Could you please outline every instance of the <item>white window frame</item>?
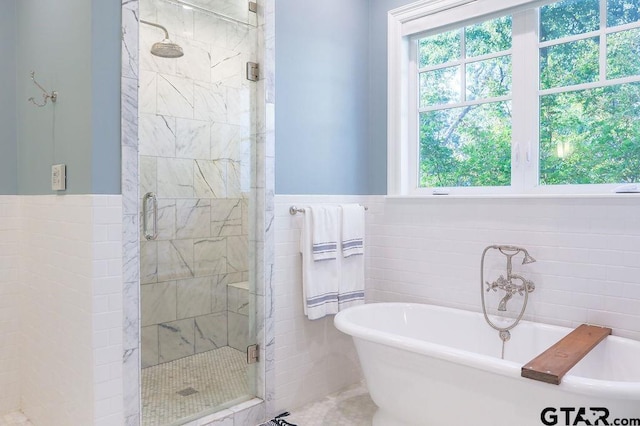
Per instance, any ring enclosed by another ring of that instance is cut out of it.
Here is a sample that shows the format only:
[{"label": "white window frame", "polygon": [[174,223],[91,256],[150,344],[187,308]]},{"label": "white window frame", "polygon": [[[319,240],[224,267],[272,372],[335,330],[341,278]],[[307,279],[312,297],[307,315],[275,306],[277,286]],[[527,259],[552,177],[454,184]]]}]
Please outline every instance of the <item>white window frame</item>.
[{"label": "white window frame", "polygon": [[[388,106],[388,194],[394,196],[429,196],[442,194],[463,195],[595,194],[612,193],[621,184],[559,185],[538,185],[539,164],[535,159],[539,158],[539,107],[532,111],[530,104],[531,100],[554,89],[538,91],[538,63],[529,63],[533,58],[529,55],[512,56],[512,78],[521,80],[520,84],[513,84],[511,98],[513,113],[512,132],[512,179],[510,187],[453,187],[444,189],[422,188],[417,187],[418,160],[417,89],[417,74],[410,71],[410,67],[416,68],[417,40],[431,34],[435,34],[477,22],[509,14],[513,16],[514,29],[523,20],[537,20],[536,8],[559,0],[423,0],[390,11],[388,15]],[[537,26],[528,21],[528,28],[536,27],[536,31],[523,34],[514,34],[512,50],[526,49],[538,50]],[[536,114],[535,120],[517,121],[532,113]],[[606,15],[601,12],[601,19],[606,19]],[[598,33],[606,31],[603,26]]]}]

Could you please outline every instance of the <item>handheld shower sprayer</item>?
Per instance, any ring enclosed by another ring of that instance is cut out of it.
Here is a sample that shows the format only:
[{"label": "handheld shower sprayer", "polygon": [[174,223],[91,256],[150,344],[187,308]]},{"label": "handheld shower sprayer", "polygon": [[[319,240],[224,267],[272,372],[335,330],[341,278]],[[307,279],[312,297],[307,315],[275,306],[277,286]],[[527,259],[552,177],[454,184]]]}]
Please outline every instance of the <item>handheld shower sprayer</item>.
[{"label": "handheld shower sprayer", "polygon": [[[500,251],[504,255],[508,257],[509,259],[514,256],[521,252],[525,255],[522,262],[523,265],[533,263],[537,260],[531,256],[525,248],[515,246],[507,245],[493,245],[486,248],[496,249]],[[511,252],[513,253],[506,253]]]}]

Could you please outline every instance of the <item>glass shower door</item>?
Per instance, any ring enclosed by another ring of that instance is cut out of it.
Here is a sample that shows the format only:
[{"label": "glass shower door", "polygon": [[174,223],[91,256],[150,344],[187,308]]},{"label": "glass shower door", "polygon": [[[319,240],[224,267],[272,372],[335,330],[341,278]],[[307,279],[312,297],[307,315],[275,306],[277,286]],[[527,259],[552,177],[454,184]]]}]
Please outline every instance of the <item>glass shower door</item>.
[{"label": "glass shower door", "polygon": [[[242,2],[204,1],[142,0],[140,4],[140,64],[139,115],[141,223],[145,224],[140,234],[141,272],[141,336],[143,425],[177,424],[234,405],[256,395],[252,369],[247,363],[246,347],[255,342],[253,334],[254,306],[250,266],[251,248],[253,192],[252,172],[255,132],[255,83],[246,79],[247,62],[255,62],[256,42],[255,14]],[[158,42],[166,44],[170,40],[173,50],[170,56],[176,56],[180,46],[184,56],[168,58],[155,55]]]}]

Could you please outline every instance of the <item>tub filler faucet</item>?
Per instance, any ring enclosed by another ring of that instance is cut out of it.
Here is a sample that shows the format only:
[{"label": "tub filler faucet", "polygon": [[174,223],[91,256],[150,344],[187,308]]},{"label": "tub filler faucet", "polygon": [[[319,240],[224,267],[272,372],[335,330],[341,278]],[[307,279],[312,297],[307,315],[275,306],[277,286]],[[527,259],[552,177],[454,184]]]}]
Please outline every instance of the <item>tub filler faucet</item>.
[{"label": "tub filler faucet", "polygon": [[[534,283],[518,274],[514,274],[512,270],[512,258],[520,253],[524,253],[523,265],[533,263],[536,261],[525,248],[508,245],[492,245],[487,247],[482,251],[480,270],[480,290],[483,314],[486,322],[494,329],[499,332],[499,336],[502,341],[502,345],[501,358],[504,359],[506,342],[511,338],[510,330],[517,326],[524,314],[528,303],[529,294],[535,290]],[[505,291],[505,295],[500,301],[498,307],[498,311],[506,311],[507,302],[517,293],[525,298],[519,313],[515,319],[509,324],[495,324],[488,314],[485,298],[485,293],[492,290],[496,293],[498,289]],[[507,257],[506,276],[501,275],[493,282],[484,281],[484,269],[485,255],[490,250],[497,250]]]},{"label": "tub filler faucet", "polygon": [[499,289],[504,290],[506,294],[500,301],[498,307],[498,311],[506,311],[507,302],[517,293],[522,296],[535,290],[535,284],[530,280],[526,279],[520,275],[512,272],[512,258],[521,252],[524,253],[523,265],[533,263],[537,260],[530,256],[527,250],[523,248],[515,246],[500,245],[498,246],[490,246],[486,249],[492,248],[498,250],[507,257],[507,270],[506,279],[502,274],[498,279],[491,283],[485,281],[487,293],[491,290],[496,291]]}]

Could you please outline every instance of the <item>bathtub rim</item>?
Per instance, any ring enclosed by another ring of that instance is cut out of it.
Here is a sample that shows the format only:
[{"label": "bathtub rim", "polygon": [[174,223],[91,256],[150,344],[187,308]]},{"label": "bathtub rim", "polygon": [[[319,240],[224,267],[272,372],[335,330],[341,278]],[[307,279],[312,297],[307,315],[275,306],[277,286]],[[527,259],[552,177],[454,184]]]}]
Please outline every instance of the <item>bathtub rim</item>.
[{"label": "bathtub rim", "polygon": [[[626,382],[596,379],[572,375],[570,370],[559,385],[544,383],[521,377],[520,373],[522,365],[513,361],[504,360],[486,355],[413,338],[401,337],[388,332],[379,331],[371,328],[356,324],[348,319],[362,310],[370,310],[373,306],[382,307],[386,306],[407,308],[428,309],[439,311],[452,311],[470,316],[479,316],[484,321],[481,313],[467,310],[423,303],[382,302],[367,304],[351,307],[335,315],[334,324],[338,330],[353,337],[392,347],[403,349],[414,353],[421,354],[516,379],[525,380],[541,385],[554,386],[558,389],[571,393],[603,398],[627,400],[640,400],[640,382]],[[522,320],[522,323],[530,324],[536,327],[566,331],[567,335],[572,328],[531,321]],[[629,341],[640,345],[638,341],[617,336],[608,336],[607,339]]]}]

